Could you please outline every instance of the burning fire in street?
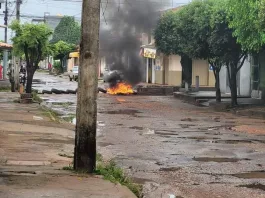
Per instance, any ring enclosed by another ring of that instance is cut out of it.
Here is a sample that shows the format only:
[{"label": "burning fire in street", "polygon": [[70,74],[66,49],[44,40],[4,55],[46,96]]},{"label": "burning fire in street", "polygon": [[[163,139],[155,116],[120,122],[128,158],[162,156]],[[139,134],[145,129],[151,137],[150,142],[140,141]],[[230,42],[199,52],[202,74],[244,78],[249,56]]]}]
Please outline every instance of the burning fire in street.
[{"label": "burning fire in street", "polygon": [[131,85],[124,83],[116,83],[118,84],[113,87],[107,89],[107,93],[112,95],[123,94],[134,94],[134,92]]}]

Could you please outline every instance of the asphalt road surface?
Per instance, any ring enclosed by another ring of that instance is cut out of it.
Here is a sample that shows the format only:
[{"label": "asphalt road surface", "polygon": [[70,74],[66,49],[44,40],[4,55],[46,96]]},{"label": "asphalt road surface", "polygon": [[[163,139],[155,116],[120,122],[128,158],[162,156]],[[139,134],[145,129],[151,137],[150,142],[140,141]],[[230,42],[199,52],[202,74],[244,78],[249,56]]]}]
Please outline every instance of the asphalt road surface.
[{"label": "asphalt road surface", "polygon": [[[137,95],[125,96],[116,96],[105,94],[99,94],[98,99],[98,150],[107,159],[113,159],[129,173],[136,182],[143,184],[145,197],[152,198],[169,197],[170,193],[178,198],[265,198],[265,174],[264,170],[265,162],[264,154],[265,150],[265,127],[264,120],[253,119],[245,117],[239,117],[230,113],[215,112],[207,108],[196,107],[169,96],[141,96]],[[51,107],[61,111],[63,115],[75,113],[76,95],[46,95],[41,95]],[[69,86],[68,79],[60,78],[60,83],[56,83],[59,77],[50,77],[55,81],[54,86]],[[43,79],[44,74],[38,75],[39,79]]]}]

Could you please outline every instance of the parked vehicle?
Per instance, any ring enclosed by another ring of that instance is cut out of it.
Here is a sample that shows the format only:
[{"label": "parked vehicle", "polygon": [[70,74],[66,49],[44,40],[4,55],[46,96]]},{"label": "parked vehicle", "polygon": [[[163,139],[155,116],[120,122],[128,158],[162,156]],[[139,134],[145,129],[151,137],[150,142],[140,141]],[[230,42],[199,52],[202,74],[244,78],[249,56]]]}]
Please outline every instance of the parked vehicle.
[{"label": "parked vehicle", "polygon": [[70,81],[74,80],[77,81],[78,79],[78,70],[79,66],[75,66],[71,69],[73,70],[70,70],[69,75],[69,79]]}]

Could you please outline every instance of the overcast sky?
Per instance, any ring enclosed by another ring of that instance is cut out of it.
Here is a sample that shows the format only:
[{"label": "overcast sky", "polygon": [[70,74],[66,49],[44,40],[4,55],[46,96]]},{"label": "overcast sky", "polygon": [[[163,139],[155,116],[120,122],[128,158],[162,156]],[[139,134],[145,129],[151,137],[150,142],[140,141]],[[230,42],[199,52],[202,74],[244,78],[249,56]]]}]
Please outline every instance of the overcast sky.
[{"label": "overcast sky", "polygon": [[[30,22],[35,17],[43,17],[45,12],[49,12],[51,16],[52,15],[64,15],[75,16],[78,21],[81,17],[81,0],[21,0],[24,2],[21,6],[21,16],[22,14],[21,21],[24,22]],[[185,4],[191,0],[149,0],[159,8],[168,7],[166,8],[175,7]],[[10,3],[8,7],[9,9],[9,18],[8,23],[15,19],[15,3]],[[133,6],[134,3],[139,3],[146,0],[120,0],[121,4],[125,3],[129,3]],[[2,4],[2,8],[0,11],[0,24],[4,24],[3,7],[4,7]],[[0,27],[0,40],[4,40],[4,29]],[[102,9],[105,9],[105,7],[107,0],[102,0]],[[8,39],[11,39],[12,33],[9,29],[8,34]],[[101,25],[106,25],[103,19]],[[108,2],[115,1],[113,0],[108,0]],[[14,2],[13,0],[9,0],[7,1]]]}]

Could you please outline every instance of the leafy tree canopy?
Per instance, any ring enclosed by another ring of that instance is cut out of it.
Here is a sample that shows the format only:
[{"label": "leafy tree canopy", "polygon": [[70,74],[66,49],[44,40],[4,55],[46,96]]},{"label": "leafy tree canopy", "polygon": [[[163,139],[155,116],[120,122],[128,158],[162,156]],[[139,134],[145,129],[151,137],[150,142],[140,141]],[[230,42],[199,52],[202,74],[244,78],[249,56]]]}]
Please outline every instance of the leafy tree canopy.
[{"label": "leafy tree canopy", "polygon": [[20,56],[25,55],[25,57],[27,65],[27,84],[26,91],[27,93],[31,93],[32,89],[32,81],[34,73],[38,67],[39,62],[44,58],[49,43],[48,40],[52,33],[51,29],[48,28],[46,24],[42,23],[43,24],[31,24],[29,23],[21,24],[17,21],[13,21],[10,27],[14,32],[15,30],[15,35],[12,39],[13,43],[13,51],[15,54]]},{"label": "leafy tree canopy", "polygon": [[237,40],[242,46],[246,50],[253,51],[257,51],[261,50],[264,46],[265,42],[265,0],[228,0],[227,8],[229,23],[230,27],[234,29],[234,34],[237,38]]},{"label": "leafy tree canopy", "polygon": [[56,43],[59,41],[63,41],[67,43],[73,44],[77,44],[80,42],[81,30],[80,25],[75,21],[74,17],[66,16],[64,16],[61,20],[57,27],[55,29],[53,36],[52,43]]},{"label": "leafy tree canopy", "polygon": [[71,52],[76,49],[74,44],[70,44],[63,41],[58,41],[58,42],[54,44],[53,51],[55,59],[59,59],[61,60]]},{"label": "leafy tree canopy", "polygon": [[[229,28],[226,16],[226,0],[196,0],[175,12],[166,13],[160,20],[156,29],[155,30],[155,36],[157,48],[162,52],[168,54],[186,55],[194,59],[206,59],[212,64],[216,80],[216,88],[219,89],[219,73],[221,66],[225,65],[231,67],[231,91],[233,96],[236,95],[236,74],[243,65],[246,55],[242,50],[235,37],[233,37],[233,32],[231,28]],[[233,98],[234,104],[236,104],[236,97]]]}]

